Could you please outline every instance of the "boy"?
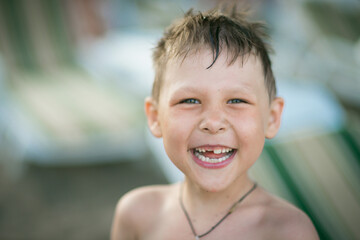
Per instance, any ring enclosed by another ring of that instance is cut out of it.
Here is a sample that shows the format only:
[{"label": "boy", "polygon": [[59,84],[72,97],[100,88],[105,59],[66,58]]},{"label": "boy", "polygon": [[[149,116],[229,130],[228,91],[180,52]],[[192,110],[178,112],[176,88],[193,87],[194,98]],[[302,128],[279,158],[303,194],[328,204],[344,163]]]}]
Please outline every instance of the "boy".
[{"label": "boy", "polygon": [[154,61],[156,75],[151,97],[145,100],[145,109],[150,130],[155,137],[162,137],[165,149],[170,159],[185,175],[185,182],[172,185],[143,187],[130,192],[120,199],[115,213],[111,236],[112,240],[149,239],[159,240],[166,239],[280,239],[318,239],[317,233],[308,217],[297,208],[257,187],[247,175],[248,170],[261,154],[264,144],[265,138],[273,138],[279,129],[284,100],[276,96],[276,89],[267,47],[263,40],[264,35],[261,24],[247,22],[243,15],[233,11],[229,14],[213,11],[195,14],[190,10],[181,20],[172,24],[158,44],[154,52]]}]

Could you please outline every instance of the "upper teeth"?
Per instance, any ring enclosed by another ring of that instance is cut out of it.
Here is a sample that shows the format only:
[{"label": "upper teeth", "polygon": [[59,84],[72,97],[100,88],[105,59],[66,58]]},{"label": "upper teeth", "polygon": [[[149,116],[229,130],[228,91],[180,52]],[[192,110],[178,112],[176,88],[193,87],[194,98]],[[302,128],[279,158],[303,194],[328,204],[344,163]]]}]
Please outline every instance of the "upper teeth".
[{"label": "upper teeth", "polygon": [[222,153],[222,149],[215,149],[214,152],[215,154],[219,154]]},{"label": "upper teeth", "polygon": [[213,150],[207,150],[203,148],[196,148],[195,150],[199,152],[213,151],[216,154],[226,153],[232,151],[232,149],[230,148],[217,148]]}]

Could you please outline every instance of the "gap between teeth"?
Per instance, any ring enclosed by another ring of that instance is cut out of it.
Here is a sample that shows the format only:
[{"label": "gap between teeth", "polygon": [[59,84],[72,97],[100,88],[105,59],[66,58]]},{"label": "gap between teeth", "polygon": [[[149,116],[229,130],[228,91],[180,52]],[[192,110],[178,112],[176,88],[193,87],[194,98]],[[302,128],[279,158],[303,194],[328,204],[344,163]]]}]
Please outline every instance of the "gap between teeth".
[{"label": "gap between teeth", "polygon": [[230,157],[232,155],[230,154],[229,154],[223,157],[216,159],[206,157],[202,155],[198,152],[195,152],[195,156],[201,160],[202,161],[212,163],[219,163],[224,161]]},{"label": "gap between teeth", "polygon": [[[227,153],[233,150],[230,148],[225,148],[223,149],[216,149],[212,151],[216,154]],[[201,153],[202,152],[206,152],[206,150],[201,148],[197,148],[195,149],[196,151]]]}]

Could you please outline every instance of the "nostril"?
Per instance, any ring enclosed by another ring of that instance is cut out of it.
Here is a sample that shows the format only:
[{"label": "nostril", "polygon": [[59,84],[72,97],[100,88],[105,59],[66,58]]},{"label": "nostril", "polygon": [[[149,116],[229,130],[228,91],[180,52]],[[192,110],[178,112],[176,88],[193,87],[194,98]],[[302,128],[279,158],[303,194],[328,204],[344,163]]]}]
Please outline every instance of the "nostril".
[{"label": "nostril", "polygon": [[227,127],[227,125],[226,120],[219,117],[211,116],[213,117],[208,117],[202,120],[199,125],[199,129],[204,132],[206,132],[212,134],[213,134],[226,131]]},{"label": "nostril", "polygon": [[202,128],[203,131],[213,133],[217,133],[225,131],[225,128],[224,127],[218,128],[211,128],[206,127]]}]

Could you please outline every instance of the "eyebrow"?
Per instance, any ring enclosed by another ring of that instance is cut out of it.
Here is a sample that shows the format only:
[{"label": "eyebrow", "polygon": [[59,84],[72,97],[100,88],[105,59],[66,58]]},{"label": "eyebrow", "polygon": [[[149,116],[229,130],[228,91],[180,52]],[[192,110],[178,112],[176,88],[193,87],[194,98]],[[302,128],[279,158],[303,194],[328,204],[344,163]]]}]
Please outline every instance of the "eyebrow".
[{"label": "eyebrow", "polygon": [[198,88],[197,88],[190,86],[184,86],[180,87],[174,91],[172,95],[176,94],[180,92],[188,92],[197,93],[199,92]]},{"label": "eyebrow", "polygon": [[[255,93],[251,87],[247,86],[242,86],[244,87],[237,87],[225,88],[227,89],[222,88],[221,90],[227,93],[233,94],[237,94],[252,95],[250,96],[255,95]],[[177,95],[184,92],[188,93],[192,93],[201,94],[201,89],[196,88],[191,86],[182,86],[175,90],[172,94],[172,96]]]},{"label": "eyebrow", "polygon": [[239,88],[240,87],[236,88],[233,88],[228,90],[227,89],[228,93],[233,94],[243,94],[247,96],[254,97],[256,96],[256,92],[255,89],[252,88],[248,86],[246,86]]},{"label": "eyebrow", "polygon": [[170,100],[174,100],[178,98],[182,95],[187,93],[192,94],[197,94],[197,95],[201,94],[201,90],[200,92],[198,89],[191,86],[182,86],[184,87],[180,87],[174,91],[170,94]]}]

